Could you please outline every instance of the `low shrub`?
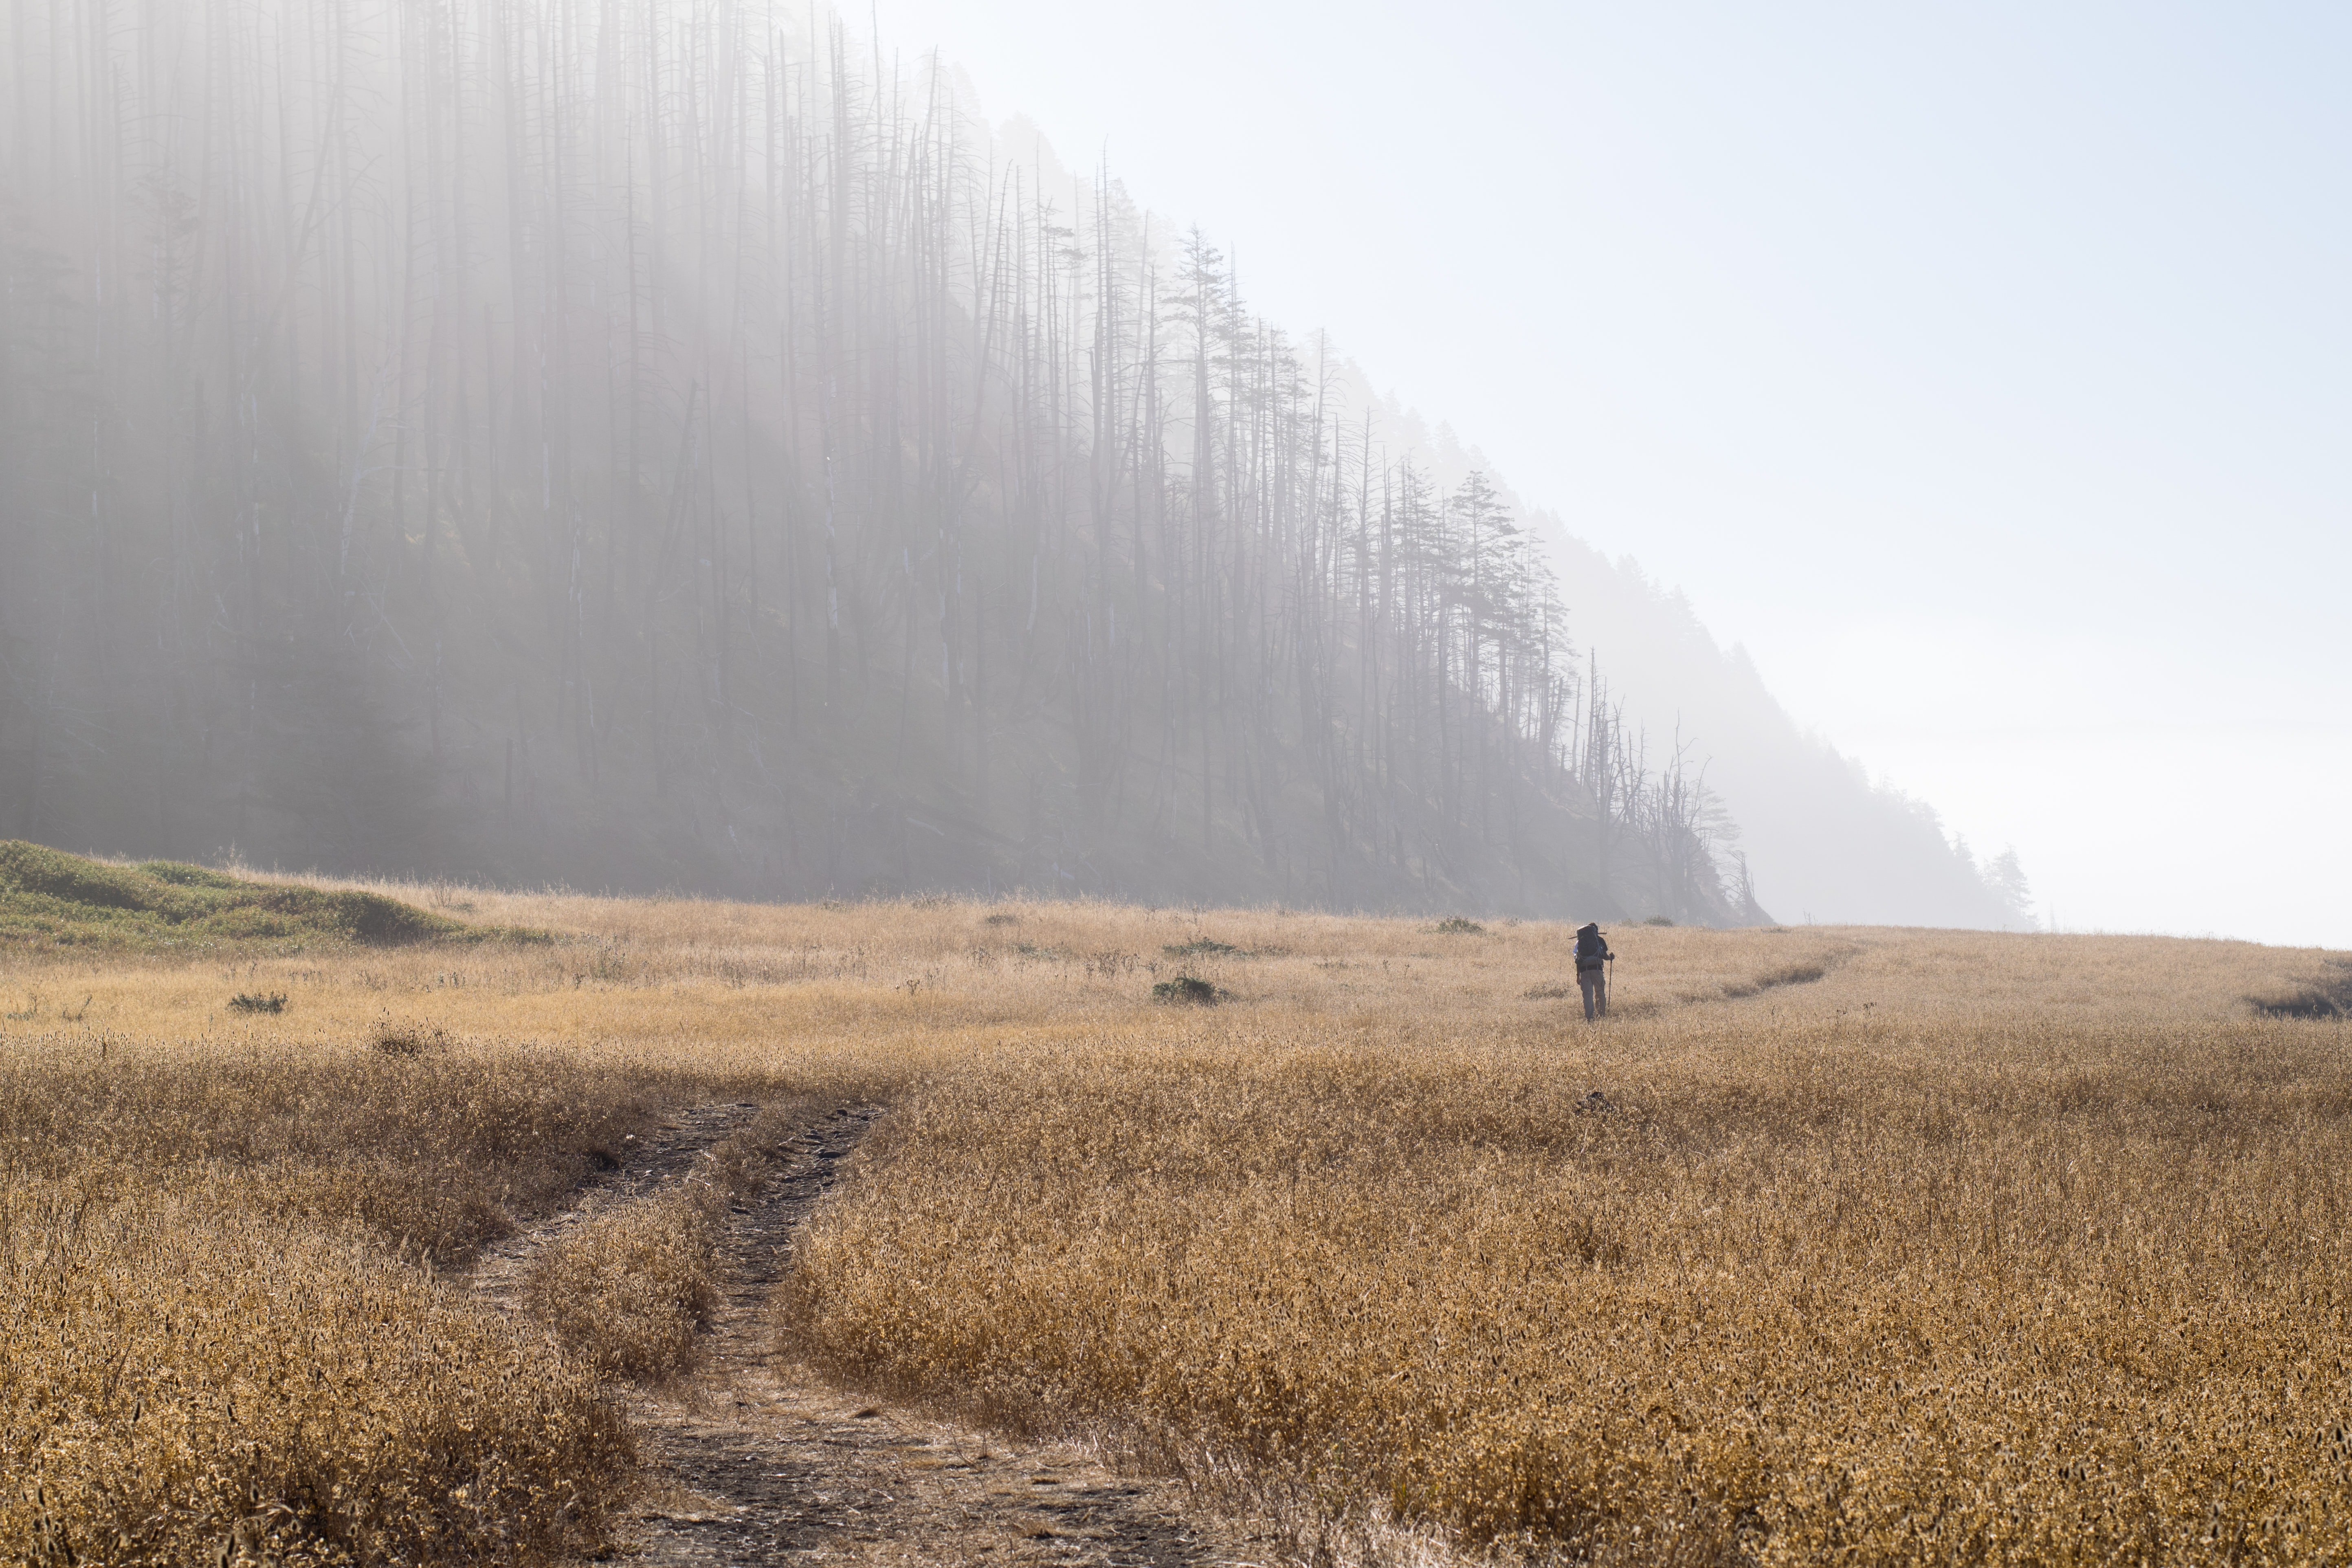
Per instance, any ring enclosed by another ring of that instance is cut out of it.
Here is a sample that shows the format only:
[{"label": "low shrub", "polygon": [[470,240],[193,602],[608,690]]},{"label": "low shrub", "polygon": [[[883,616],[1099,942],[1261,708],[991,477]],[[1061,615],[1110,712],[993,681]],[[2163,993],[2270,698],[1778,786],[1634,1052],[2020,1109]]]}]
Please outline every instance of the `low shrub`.
[{"label": "low shrub", "polygon": [[378,1021],[371,1034],[371,1043],[375,1050],[389,1056],[413,1058],[446,1047],[449,1043],[446,1032],[436,1026],[415,1020],[394,1020],[387,1018]]},{"label": "low shrub", "polygon": [[2278,1018],[2326,1019],[2352,1015],[2352,963],[2338,959],[2328,962],[2322,975],[2311,981],[2251,995],[2247,999],[2260,1016]]},{"label": "low shrub", "polygon": [[2312,988],[2294,993],[2249,999],[2252,1006],[2263,1016],[2277,1018],[2325,1019],[2343,1016],[2346,1010],[2333,996],[2319,989]]}]

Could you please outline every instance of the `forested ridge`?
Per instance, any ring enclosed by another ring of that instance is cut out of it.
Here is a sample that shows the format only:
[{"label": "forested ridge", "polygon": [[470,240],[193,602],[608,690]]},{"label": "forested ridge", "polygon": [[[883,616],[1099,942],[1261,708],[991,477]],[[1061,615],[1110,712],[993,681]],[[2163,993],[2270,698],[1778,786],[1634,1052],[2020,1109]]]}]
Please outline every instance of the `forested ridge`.
[{"label": "forested ridge", "polygon": [[1003,154],[938,64],[892,61],[842,25],[735,0],[26,0],[5,13],[0,374],[0,833],[83,849],[491,879],[802,897],[959,889],[1729,921],[1760,916],[1690,742],[1631,725],[1531,536],[1483,473],[1449,484],[1392,439],[1331,350],[1255,317],[1208,237],[1164,232],[1106,174],[1080,182]]}]

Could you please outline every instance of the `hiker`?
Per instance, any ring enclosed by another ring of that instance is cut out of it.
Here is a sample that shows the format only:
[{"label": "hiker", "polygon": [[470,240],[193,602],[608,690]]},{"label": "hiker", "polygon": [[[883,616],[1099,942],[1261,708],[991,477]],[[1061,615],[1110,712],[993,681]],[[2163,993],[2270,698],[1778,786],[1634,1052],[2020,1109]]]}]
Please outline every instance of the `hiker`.
[{"label": "hiker", "polygon": [[1597,922],[1591,922],[1578,929],[1576,934],[1575,957],[1577,973],[1587,1022],[1607,1015],[1607,963],[1613,956]]}]

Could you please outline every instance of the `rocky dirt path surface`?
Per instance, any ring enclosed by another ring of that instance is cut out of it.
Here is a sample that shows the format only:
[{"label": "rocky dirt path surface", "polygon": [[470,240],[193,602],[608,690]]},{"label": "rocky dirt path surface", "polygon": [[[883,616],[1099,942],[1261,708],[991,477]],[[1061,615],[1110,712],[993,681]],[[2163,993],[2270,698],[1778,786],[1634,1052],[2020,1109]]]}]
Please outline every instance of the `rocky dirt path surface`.
[{"label": "rocky dirt path surface", "polygon": [[[709,1330],[704,1370],[685,1385],[635,1394],[629,1406],[648,1461],[646,1487],[619,1536],[621,1560],[651,1567],[826,1563],[924,1564],[1057,1563],[1106,1568],[1200,1568],[1252,1562],[1184,1505],[1178,1488],[1118,1477],[1076,1447],[1009,1442],[846,1394],[773,1357],[767,1297],[790,1263],[792,1239],[879,1112],[863,1106],[823,1114],[786,1145],[766,1186],[730,1215],[722,1300]],[[716,1106],[672,1116],[652,1148],[592,1185],[591,1210],[656,1193],[757,1110],[751,1106]],[[477,1276],[481,1289],[509,1310],[532,1253],[578,1222],[569,1215],[487,1257]]]}]

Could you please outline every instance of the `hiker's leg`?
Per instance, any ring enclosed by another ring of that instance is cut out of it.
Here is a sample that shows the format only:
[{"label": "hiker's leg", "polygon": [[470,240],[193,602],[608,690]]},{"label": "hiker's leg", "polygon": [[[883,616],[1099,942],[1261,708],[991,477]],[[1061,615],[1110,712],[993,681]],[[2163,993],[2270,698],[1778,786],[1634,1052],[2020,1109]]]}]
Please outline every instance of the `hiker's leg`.
[{"label": "hiker's leg", "polygon": [[1600,1016],[1606,1017],[1608,1014],[1608,995],[1607,980],[1605,972],[1596,972],[1595,984]]},{"label": "hiker's leg", "polygon": [[1579,974],[1585,1018],[1589,1022],[1595,1020],[1595,980],[1590,971]]}]

